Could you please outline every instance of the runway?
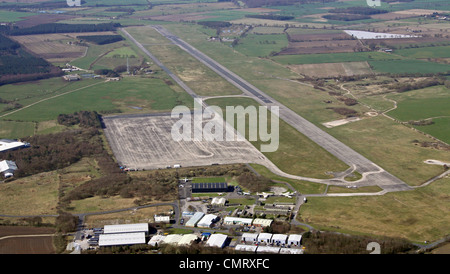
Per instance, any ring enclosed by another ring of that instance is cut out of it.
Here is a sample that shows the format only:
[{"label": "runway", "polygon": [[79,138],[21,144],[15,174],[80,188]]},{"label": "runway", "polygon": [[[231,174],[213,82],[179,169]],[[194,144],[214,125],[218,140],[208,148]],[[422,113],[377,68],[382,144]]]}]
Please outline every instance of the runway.
[{"label": "runway", "polygon": [[[279,106],[279,117],[290,125],[336,157],[363,175],[363,179],[356,181],[366,185],[377,185],[387,191],[398,191],[411,190],[412,188],[404,182],[383,169],[332,136],[299,115],[252,85],[211,58],[207,56],[192,46],[171,33],[166,29],[161,26],[151,26],[162,35],[221,76],[229,82],[238,88],[246,95],[252,98],[262,105],[269,109],[273,106]],[[162,64],[158,60],[157,64],[165,71],[193,97],[198,99],[198,96],[175,75]],[[147,54],[157,60],[155,57],[130,35],[124,30],[122,31]]]}]

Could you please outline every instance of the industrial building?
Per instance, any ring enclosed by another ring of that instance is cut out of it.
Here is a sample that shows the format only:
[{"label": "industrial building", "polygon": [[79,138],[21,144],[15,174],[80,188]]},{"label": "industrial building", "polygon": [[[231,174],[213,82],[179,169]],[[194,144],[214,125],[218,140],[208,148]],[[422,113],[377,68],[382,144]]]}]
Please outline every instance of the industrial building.
[{"label": "industrial building", "polygon": [[209,228],[218,220],[218,216],[213,214],[208,214],[204,216],[203,217],[197,224],[197,227],[208,228]]},{"label": "industrial building", "polygon": [[220,197],[214,197],[211,202],[211,206],[212,205],[224,206],[226,204],[227,200],[223,197],[219,198]]},{"label": "industrial building", "polygon": [[227,192],[228,190],[228,184],[225,182],[215,182],[213,183],[192,183],[192,192],[195,193],[214,192]]},{"label": "industrial building", "polygon": [[290,245],[300,246],[301,244],[302,235],[298,234],[293,234],[289,235],[289,236],[287,240],[287,244]]},{"label": "industrial building", "polygon": [[258,236],[258,242],[263,243],[271,243],[272,235],[271,233],[260,233]]},{"label": "industrial building", "polygon": [[156,235],[152,236],[148,243],[148,245],[154,246],[158,245],[159,246],[161,242],[163,242],[166,237],[167,236],[161,235]]},{"label": "industrial building", "polygon": [[124,245],[145,244],[146,242],[146,236],[145,232],[137,232],[135,233],[119,233],[103,234],[99,235],[99,239],[98,244],[100,246],[107,246]]},{"label": "industrial building", "polygon": [[209,238],[206,243],[207,246],[223,248],[225,246],[227,239],[227,235],[221,234],[212,234]]},{"label": "industrial building", "polygon": [[197,212],[186,222],[185,226],[190,227],[195,227],[199,221],[203,218],[205,214],[202,212]]},{"label": "industrial building", "polygon": [[271,243],[274,244],[279,245],[283,244],[287,244],[287,240],[288,236],[284,234],[274,234],[271,239]]},{"label": "industrial building", "polygon": [[258,233],[243,233],[243,234],[241,238],[242,241],[245,242],[256,242],[258,238]]},{"label": "industrial building", "polygon": [[272,219],[265,219],[259,218],[255,218],[252,223],[255,227],[270,227],[273,221]]},{"label": "industrial building", "polygon": [[235,246],[235,250],[239,251],[250,252],[251,252],[255,253],[257,248],[258,248],[258,246],[250,245],[245,245],[239,244]]},{"label": "industrial building", "polygon": [[135,224],[129,224],[109,225],[105,225],[103,234],[122,233],[131,233],[144,232],[146,236],[149,232],[149,228],[148,223],[139,223]]},{"label": "industrial building", "polygon": [[252,218],[248,218],[232,217],[228,217],[228,216],[224,218],[224,224],[229,225],[245,225],[249,226],[252,224],[253,220]]}]

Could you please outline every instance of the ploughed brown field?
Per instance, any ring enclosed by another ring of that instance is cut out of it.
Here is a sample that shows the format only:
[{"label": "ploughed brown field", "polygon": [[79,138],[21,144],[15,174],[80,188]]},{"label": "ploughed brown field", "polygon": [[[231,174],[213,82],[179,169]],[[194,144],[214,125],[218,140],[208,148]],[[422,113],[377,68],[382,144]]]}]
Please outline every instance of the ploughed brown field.
[{"label": "ploughed brown field", "polygon": [[0,226],[0,254],[54,254],[55,252],[53,244],[53,236],[46,236],[54,233],[54,229],[45,227],[32,227],[10,226]]}]

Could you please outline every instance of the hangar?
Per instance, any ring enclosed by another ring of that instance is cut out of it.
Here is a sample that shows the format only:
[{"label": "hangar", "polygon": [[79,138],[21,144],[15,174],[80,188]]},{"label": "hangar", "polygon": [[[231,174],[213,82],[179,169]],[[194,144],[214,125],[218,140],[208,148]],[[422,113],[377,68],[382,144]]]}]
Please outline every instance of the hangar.
[{"label": "hangar", "polygon": [[144,232],[146,236],[147,235],[149,231],[149,227],[147,223],[138,223],[134,224],[127,224],[109,225],[105,225],[104,228],[104,234],[123,233],[131,233]]},{"label": "hangar", "polygon": [[225,182],[215,182],[213,183],[192,183],[192,191],[193,193],[212,192],[227,192],[228,190],[228,184]]}]

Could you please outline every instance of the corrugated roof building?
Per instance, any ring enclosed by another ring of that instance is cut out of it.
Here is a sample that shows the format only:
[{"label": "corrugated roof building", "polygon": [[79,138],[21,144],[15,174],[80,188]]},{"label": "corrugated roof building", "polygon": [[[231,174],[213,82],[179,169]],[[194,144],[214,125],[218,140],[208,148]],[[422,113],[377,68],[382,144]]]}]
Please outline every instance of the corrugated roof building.
[{"label": "corrugated roof building", "polygon": [[98,245],[101,246],[106,246],[127,245],[140,244],[144,244],[146,243],[145,232],[138,232],[136,233],[131,233],[103,234],[99,235],[99,240]]},{"label": "corrugated roof building", "polygon": [[197,212],[186,222],[185,226],[190,227],[195,227],[199,221],[203,218],[205,214],[202,212]]},{"label": "corrugated roof building", "polygon": [[148,223],[138,223],[134,224],[129,224],[109,225],[105,225],[103,234],[120,233],[126,233],[145,232],[147,235],[149,231],[149,227]]},{"label": "corrugated roof building", "polygon": [[227,235],[221,234],[212,234],[206,243],[207,246],[223,248],[224,247],[227,240]]}]

